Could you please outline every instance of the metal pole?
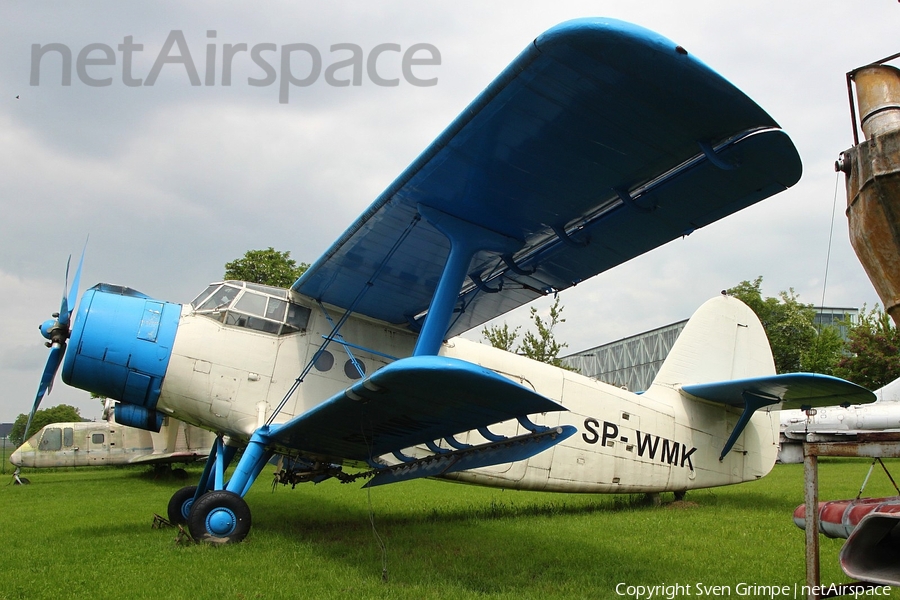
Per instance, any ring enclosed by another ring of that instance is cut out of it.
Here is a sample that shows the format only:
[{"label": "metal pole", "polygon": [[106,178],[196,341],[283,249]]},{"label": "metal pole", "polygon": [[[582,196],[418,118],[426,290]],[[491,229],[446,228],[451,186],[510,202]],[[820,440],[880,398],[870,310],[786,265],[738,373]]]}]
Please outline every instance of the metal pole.
[{"label": "metal pole", "polygon": [[807,600],[818,600],[818,595],[815,591],[820,584],[819,541],[818,485],[817,462],[817,455],[813,453],[808,444],[804,442],[804,467],[805,501],[806,571],[806,583],[808,591]]}]

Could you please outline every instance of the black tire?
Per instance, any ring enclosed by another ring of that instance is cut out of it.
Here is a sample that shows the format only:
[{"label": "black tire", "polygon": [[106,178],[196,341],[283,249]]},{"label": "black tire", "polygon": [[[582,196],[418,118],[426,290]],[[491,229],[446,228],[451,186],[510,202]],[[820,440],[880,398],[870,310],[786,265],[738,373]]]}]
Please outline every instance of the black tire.
[{"label": "black tire", "polygon": [[191,536],[197,541],[213,544],[224,544],[237,543],[243,540],[249,532],[251,525],[251,513],[248,505],[239,495],[223,490],[207,492],[194,502],[189,515],[188,526]]},{"label": "black tire", "polygon": [[193,501],[198,486],[188,486],[180,489],[172,496],[168,504],[167,511],[168,520],[172,523],[178,525],[184,525],[188,523],[188,519]]}]

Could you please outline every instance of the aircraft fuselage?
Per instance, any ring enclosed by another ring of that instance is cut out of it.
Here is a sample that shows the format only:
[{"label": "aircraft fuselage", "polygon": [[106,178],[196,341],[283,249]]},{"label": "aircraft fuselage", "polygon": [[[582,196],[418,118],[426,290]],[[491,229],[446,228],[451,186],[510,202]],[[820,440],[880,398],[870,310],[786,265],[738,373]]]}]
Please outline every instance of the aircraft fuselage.
[{"label": "aircraft fuselage", "polygon": [[[777,448],[777,421],[765,412],[755,415],[735,449],[720,462],[719,453],[734,426],[739,412],[721,406],[685,398],[675,389],[657,389],[638,395],[574,373],[459,337],[444,342],[439,354],[481,365],[562,404],[568,410],[531,416],[533,423],[546,426],[573,425],[579,433],[530,459],[451,474],[448,479],[505,488],[574,492],[613,493],[675,491],[737,483],[762,477],[771,469]],[[311,309],[305,331],[278,335],[225,324],[184,304],[157,410],[245,442],[280,403],[303,367],[330,335],[332,327],[323,310],[307,299],[294,296],[293,301]],[[285,422],[349,387],[361,377],[347,350],[367,374],[411,353],[417,337],[407,331],[369,319],[351,317],[342,328],[342,337],[352,348],[332,340],[274,422]],[[491,426],[491,432],[510,437],[528,432],[516,421],[510,421]],[[475,430],[455,436],[459,442],[475,445],[487,441]],[[407,453],[414,456],[427,452],[422,448]],[[332,320],[341,315],[332,309]]]}]

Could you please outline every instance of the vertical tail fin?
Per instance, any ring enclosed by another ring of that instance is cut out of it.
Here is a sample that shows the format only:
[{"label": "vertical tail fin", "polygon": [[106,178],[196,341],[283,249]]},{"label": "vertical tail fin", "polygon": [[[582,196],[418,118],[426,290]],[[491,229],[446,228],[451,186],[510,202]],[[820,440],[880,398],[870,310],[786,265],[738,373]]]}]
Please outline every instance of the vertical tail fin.
[{"label": "vertical tail fin", "polygon": [[775,369],[771,349],[763,327],[755,313],[744,303],[732,297],[718,296],[704,303],[693,315],[676,341],[650,387],[660,386],[670,388],[675,386],[774,375]]}]

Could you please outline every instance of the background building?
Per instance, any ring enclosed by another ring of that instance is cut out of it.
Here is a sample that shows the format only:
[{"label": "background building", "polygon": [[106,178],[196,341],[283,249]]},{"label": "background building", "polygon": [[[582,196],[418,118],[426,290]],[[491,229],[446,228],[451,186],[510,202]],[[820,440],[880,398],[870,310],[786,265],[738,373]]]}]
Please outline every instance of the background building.
[{"label": "background building", "polygon": [[[589,349],[560,358],[564,365],[577,369],[581,374],[633,391],[642,391],[649,387],[679,335],[688,321],[684,320],[675,323]],[[815,309],[816,313],[814,320],[815,325],[834,325],[839,327],[841,335],[846,339],[848,329],[839,325],[847,316],[854,324],[860,311],[855,308],[824,307]]]}]

